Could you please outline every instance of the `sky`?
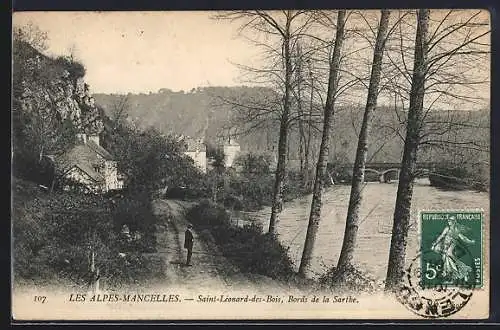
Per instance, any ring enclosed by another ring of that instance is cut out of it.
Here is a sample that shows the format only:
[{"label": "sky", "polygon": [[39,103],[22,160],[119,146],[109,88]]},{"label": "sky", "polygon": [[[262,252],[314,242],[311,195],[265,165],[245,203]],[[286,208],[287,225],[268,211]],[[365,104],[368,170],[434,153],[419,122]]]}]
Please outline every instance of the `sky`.
[{"label": "sky", "polygon": [[[85,81],[90,85],[91,93],[143,93],[156,92],[160,89],[167,88],[176,91],[189,91],[194,88],[209,86],[231,86],[247,84],[235,63],[250,65],[259,65],[261,50],[240,36],[237,30],[241,22],[234,23],[212,19],[213,12],[174,12],[16,12],[13,16],[13,25],[20,26],[31,23],[48,34],[48,55],[69,55],[72,48],[75,58],[86,66]],[[346,97],[354,100],[358,103],[364,103],[365,97],[363,93],[352,91],[355,95]],[[446,108],[471,108],[470,104],[463,105],[458,101],[453,105],[446,103],[439,106]],[[473,93],[483,98],[489,98],[489,87],[483,87]],[[434,15],[440,15],[448,11],[434,11]],[[484,63],[484,71],[488,72],[489,63]],[[371,51],[363,57],[371,59]],[[426,101],[433,103],[430,95]],[[379,103],[386,102],[379,96]],[[485,10],[481,15],[489,15]],[[393,14],[392,19],[398,19]]]},{"label": "sky", "polygon": [[87,71],[85,79],[94,93],[156,92],[163,87],[176,91],[182,90],[187,91],[200,86],[226,86],[241,85],[238,80],[241,74],[233,63],[248,63],[256,54],[246,41],[237,35],[236,26],[227,21],[222,22],[211,19],[208,12],[185,12],[180,15],[174,12],[25,12],[13,14],[13,25],[23,25],[30,22],[48,33],[48,53],[56,56],[69,54],[72,47],[76,56],[86,67]]}]

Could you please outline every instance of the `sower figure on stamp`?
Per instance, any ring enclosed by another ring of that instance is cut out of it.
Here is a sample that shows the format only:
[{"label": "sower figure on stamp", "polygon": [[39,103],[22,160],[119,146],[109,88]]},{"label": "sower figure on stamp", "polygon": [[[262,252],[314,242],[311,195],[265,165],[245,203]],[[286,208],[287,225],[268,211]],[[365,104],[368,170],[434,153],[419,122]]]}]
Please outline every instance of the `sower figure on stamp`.
[{"label": "sower figure on stamp", "polygon": [[192,254],[193,244],[194,239],[192,231],[192,225],[190,224],[189,223],[185,232],[185,235],[184,248],[188,249],[187,250],[187,257],[186,264],[187,266],[191,266],[191,258]]},{"label": "sower figure on stamp", "polygon": [[441,254],[443,261],[443,276],[449,276],[452,280],[461,279],[468,280],[472,268],[459,259],[455,250],[458,247],[464,246],[467,244],[473,244],[475,241],[463,235],[468,228],[467,227],[456,222],[454,217],[448,218],[448,224],[432,245],[431,249],[436,252]]}]

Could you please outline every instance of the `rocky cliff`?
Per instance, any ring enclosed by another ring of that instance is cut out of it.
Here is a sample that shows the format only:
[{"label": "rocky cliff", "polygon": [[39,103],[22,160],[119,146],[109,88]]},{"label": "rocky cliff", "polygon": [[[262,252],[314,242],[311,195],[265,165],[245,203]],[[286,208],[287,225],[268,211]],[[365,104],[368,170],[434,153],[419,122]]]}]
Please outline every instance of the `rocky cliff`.
[{"label": "rocky cliff", "polygon": [[77,131],[88,133],[101,133],[104,127],[101,117],[101,113],[94,100],[84,79],[85,70],[83,65],[68,57],[51,58],[42,54],[27,43],[20,41],[14,41],[14,82],[14,107],[30,116],[33,122],[34,117],[40,117],[57,125],[69,119]]},{"label": "rocky cliff", "polygon": [[13,47],[13,90],[12,94],[13,152],[13,172],[15,176],[41,183],[45,183],[45,179],[51,176],[51,161],[46,160],[62,155],[75,145],[78,133],[100,134],[104,129],[102,112],[96,104],[84,79],[85,69],[82,64],[69,57],[49,57],[34,48],[30,43],[19,40],[14,40]]}]

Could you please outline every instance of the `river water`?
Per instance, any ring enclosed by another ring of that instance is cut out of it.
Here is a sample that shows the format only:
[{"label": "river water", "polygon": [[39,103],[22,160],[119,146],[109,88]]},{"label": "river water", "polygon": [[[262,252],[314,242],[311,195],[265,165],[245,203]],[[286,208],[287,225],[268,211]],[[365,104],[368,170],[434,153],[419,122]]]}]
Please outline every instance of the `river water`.
[{"label": "river water", "polygon": [[[389,252],[393,213],[397,189],[397,182],[387,184],[375,183],[366,183],[363,192],[363,198],[360,216],[360,223],[354,256],[354,263],[361,269],[379,281],[385,279]],[[339,185],[328,188],[323,195],[322,215],[314,250],[311,277],[322,273],[328,268],[336,265],[339,257],[344,233],[350,190],[350,185]],[[485,220],[489,222],[489,194],[484,192],[466,191],[446,191],[430,186],[428,180],[422,179],[415,184],[412,202],[412,214],[407,249],[407,260],[411,259],[416,255],[419,243],[418,236],[418,211],[423,210],[470,209],[482,208],[485,213]],[[289,254],[298,269],[305,239],[312,196],[310,195],[285,204],[277,229],[280,241],[289,248]],[[270,207],[257,212],[251,215],[261,223],[266,231],[269,224]]]}]

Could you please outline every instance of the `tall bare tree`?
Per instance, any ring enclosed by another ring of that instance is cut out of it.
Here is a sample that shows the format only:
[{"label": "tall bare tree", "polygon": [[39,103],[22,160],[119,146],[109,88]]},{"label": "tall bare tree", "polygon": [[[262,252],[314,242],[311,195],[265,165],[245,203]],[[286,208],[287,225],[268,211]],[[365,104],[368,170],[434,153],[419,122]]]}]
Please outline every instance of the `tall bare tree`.
[{"label": "tall bare tree", "polygon": [[[328,79],[327,75],[315,71],[313,63],[317,63],[325,55],[320,54],[330,47],[331,43],[316,36],[304,35],[304,37],[299,39],[295,44],[293,62],[294,66],[293,95],[293,115],[291,121],[291,129],[297,128],[298,142],[298,155],[300,163],[300,175],[304,191],[309,191],[312,187],[313,179],[311,175],[311,166],[314,157],[313,146],[319,141],[317,133],[321,133],[321,127],[323,120],[323,110],[322,105],[323,91],[318,89],[316,85],[322,85],[327,83],[322,81]],[[315,13],[311,14],[314,18]]]},{"label": "tall bare tree", "polygon": [[[267,122],[270,116],[278,114],[279,128],[279,134],[277,150],[277,164],[269,227],[269,232],[275,234],[277,229],[280,213],[283,207],[283,192],[285,183],[290,124],[292,120],[291,116],[293,85],[292,86],[294,68],[292,60],[294,45],[299,37],[309,25],[310,21],[304,11],[286,10],[278,12],[256,11],[237,11],[218,14],[216,18],[242,21],[241,30],[250,29],[259,34],[277,40],[278,47],[271,42],[253,41],[256,45],[266,50],[267,67],[254,68],[247,66],[241,68],[251,75],[255,82],[264,78],[264,82],[277,84],[280,91],[280,103],[278,108],[274,100],[271,105],[243,104],[249,117],[258,122],[263,118]],[[233,105],[242,106],[242,103]]]},{"label": "tall bare tree", "polygon": [[405,57],[409,57],[408,50],[413,47],[405,47],[405,36],[401,32],[399,41],[401,61],[394,65],[401,77],[411,85],[409,95],[404,95],[408,89],[398,87],[400,98],[409,100],[408,116],[404,119],[406,134],[395,208],[386,283],[386,291],[397,289],[405,263],[407,237],[410,226],[411,204],[414,180],[419,172],[416,167],[419,148],[423,146],[440,146],[458,143],[464,147],[474,146],[475,141],[458,141],[438,139],[451,130],[470,125],[457,117],[453,118],[444,114],[439,107],[456,105],[462,107],[477,103],[482,90],[475,90],[475,86],[483,86],[488,83],[488,78],[484,79],[477,74],[488,60],[485,56],[489,55],[489,41],[485,39],[489,33],[489,24],[484,21],[484,12],[480,11],[475,12],[455,10],[443,11],[433,11],[433,18],[429,9],[422,9],[417,12],[417,25],[413,57],[413,71],[407,69]]},{"label": "tall bare tree", "polygon": [[410,221],[410,215],[411,201],[413,193],[413,183],[416,170],[417,152],[419,141],[419,131],[422,119],[425,89],[425,73],[427,69],[427,64],[428,42],[427,44],[430,9],[419,9],[417,16],[417,30],[416,34],[413,73],[410,96],[410,105],[408,115],[406,136],[400,175],[399,180],[391,241],[388,269],[386,283],[386,289],[392,289],[398,284],[401,278],[405,260],[405,253],[408,229]]},{"label": "tall bare tree", "polygon": [[346,19],[346,10],[340,10],[337,15],[336,31],[334,49],[331,57],[328,86],[327,97],[324,109],[324,120],[322,136],[317,165],[316,170],[316,174],[313,191],[313,196],[305,243],[299,269],[299,275],[305,277],[310,268],[316,235],[319,225],[321,214],[323,182],[326,170],[329,148],[333,117],[335,112],[335,101],[338,85],[338,78],[341,59],[341,53],[343,45]]},{"label": "tall bare tree", "polygon": [[366,105],[359,135],[355,161],[354,164],[352,182],[345,230],[342,248],[339,260],[337,266],[338,275],[342,275],[351,263],[353,255],[359,223],[359,214],[362,198],[362,189],[364,181],[364,172],[367,159],[369,137],[373,112],[376,110],[379,85],[382,67],[382,63],[389,22],[390,10],[382,10],[377,35],[374,52]]},{"label": "tall bare tree", "polygon": [[308,156],[307,143],[306,129],[304,121],[303,86],[304,82],[303,73],[303,62],[301,42],[297,42],[296,48],[295,53],[296,51],[295,62],[296,60],[295,69],[295,90],[296,88],[295,95],[296,103],[298,116],[299,116],[298,122],[299,144],[299,149],[300,169],[301,179],[303,183],[307,180],[308,163],[305,158]]}]

